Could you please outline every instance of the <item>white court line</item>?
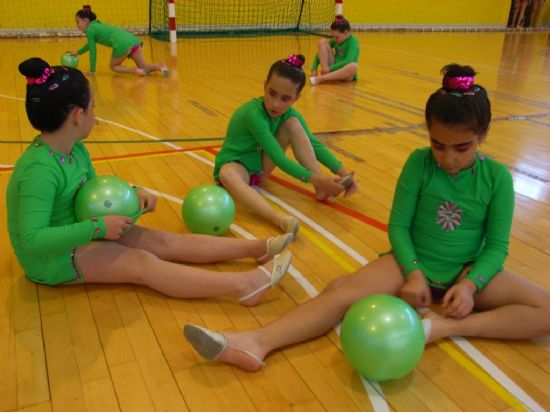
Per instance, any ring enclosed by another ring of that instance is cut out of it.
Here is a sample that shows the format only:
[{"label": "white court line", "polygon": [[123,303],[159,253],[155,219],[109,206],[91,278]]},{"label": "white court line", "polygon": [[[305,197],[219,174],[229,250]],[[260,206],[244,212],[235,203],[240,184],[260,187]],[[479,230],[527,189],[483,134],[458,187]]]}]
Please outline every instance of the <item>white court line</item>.
[{"label": "white court line", "polygon": [[[525,406],[534,411],[544,411],[544,409],[507,376],[495,365],[472,345],[462,337],[453,337],[452,339],[477,365],[491,376],[497,382]],[[359,262],[363,261],[368,262],[367,260],[335,236],[285,202],[277,198],[263,189],[258,188],[259,192],[263,194],[278,204],[292,214],[308,223],[313,228],[325,237],[343,250]],[[210,160],[191,152],[184,153],[212,166],[214,165]],[[369,394],[368,384],[375,385],[382,392],[381,388],[377,382],[366,380],[362,376],[363,384]],[[334,328],[339,336],[339,325]],[[374,406],[373,399],[371,402]]]},{"label": "white court line", "polygon": [[[489,359],[485,357],[474,347],[463,338],[454,336],[453,340],[461,349],[502,386],[507,389],[510,393],[534,411],[544,411],[544,409],[492,363]],[[386,402],[384,398],[379,395],[383,392],[377,383],[368,381],[361,377],[363,384],[371,402],[376,411],[384,412],[389,410]],[[318,293],[314,287],[291,265],[289,272],[311,297],[316,296]],[[103,120],[107,123],[124,128],[124,129],[155,140],[161,140],[159,138],[129,127],[114,122]],[[349,254],[359,262],[366,259],[361,256],[350,247],[346,245],[346,253],[353,253],[354,255]],[[172,196],[155,191],[151,189],[151,192],[181,204],[182,200]],[[191,152],[184,152],[188,155],[196,158],[208,164],[213,165],[211,161],[195,154]],[[372,385],[380,389],[380,394],[375,392],[372,398],[371,391],[365,383],[368,382]],[[0,94],[0,97],[17,100],[25,100],[21,98]],[[179,149],[180,147],[167,142],[159,142],[169,146]],[[311,220],[314,224],[312,227],[324,229]],[[498,376],[490,374],[493,369]],[[326,231],[326,233],[338,240],[335,236]],[[286,203],[280,200],[282,208]],[[335,328],[339,335],[339,326]],[[458,343],[457,339],[462,339],[462,343]],[[293,208],[291,208],[303,216],[305,216]],[[11,167],[9,164],[4,167]]]},{"label": "white court line", "polygon": [[[265,190],[260,188],[256,188],[260,193],[274,202],[293,215],[309,225],[309,226],[313,228],[319,233],[362,265],[366,265],[369,261],[366,259],[334,235],[296,209],[280,199]],[[214,166],[214,163],[208,159],[192,152],[184,152],[188,155],[198,160],[211,166]]]},{"label": "white court line", "polygon": [[[378,383],[369,381],[359,375],[359,376],[375,412],[389,412],[390,408],[382,394],[383,394],[382,390]],[[291,264],[288,270],[288,272],[299,285],[307,292],[310,297],[316,297],[319,293],[311,283]],[[181,199],[173,196],[156,190],[141,186],[144,189],[157,196],[165,198],[180,205],[181,205],[185,202]],[[252,234],[236,224],[230,224],[230,230],[248,239],[256,239]],[[339,336],[339,324],[335,329]],[[197,154],[195,157],[201,158]],[[203,160],[209,161],[207,158]]]},{"label": "white court line", "polygon": [[525,407],[534,412],[544,412],[545,410],[514,382],[501,370],[495,365],[483,354],[475,347],[463,337],[458,336],[456,337],[451,337],[452,341],[466,353],[494,379],[509,392],[515,396]]}]

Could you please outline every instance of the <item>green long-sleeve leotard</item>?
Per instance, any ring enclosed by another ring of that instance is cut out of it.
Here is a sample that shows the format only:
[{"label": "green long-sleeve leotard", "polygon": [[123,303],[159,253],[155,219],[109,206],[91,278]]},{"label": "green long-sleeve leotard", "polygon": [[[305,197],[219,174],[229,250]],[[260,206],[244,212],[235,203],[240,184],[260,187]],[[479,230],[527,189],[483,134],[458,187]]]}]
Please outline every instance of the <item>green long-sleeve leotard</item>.
[{"label": "green long-sleeve leotard", "polygon": [[465,264],[473,264],[468,276],[480,290],[501,270],[508,251],[514,205],[514,192],[511,174],[504,165],[478,153],[474,165],[454,175],[449,174],[439,167],[429,148],[415,150],[406,162],[396,187],[389,225],[389,237],[393,252],[405,276],[415,269],[421,269],[432,286],[445,288],[451,285]]},{"label": "green long-sleeve leotard", "polygon": [[97,20],[93,20],[89,24],[86,30],[87,44],[77,51],[78,56],[88,51],[90,54],[90,72],[95,72],[97,52],[96,49],[96,43],[109,47],[113,49],[112,56],[117,58],[127,53],[133,46],[142,44],[141,40],[133,34],[121,28],[104,23]]},{"label": "green long-sleeve leotard", "polygon": [[[329,44],[332,49],[334,49],[335,61],[329,68],[330,72],[332,72],[341,68],[348,64],[353,62],[357,63],[359,58],[359,41],[355,36],[349,35],[341,44],[337,44],[333,39],[329,39]],[[312,70],[316,71],[319,65],[319,58],[316,53],[312,66]],[[357,73],[355,73],[352,79],[357,80]]]},{"label": "green long-sleeve leotard", "polygon": [[238,108],[230,120],[223,145],[215,160],[214,179],[219,180],[219,170],[225,163],[237,161],[243,165],[250,174],[261,174],[263,169],[262,158],[264,151],[274,163],[286,173],[304,182],[309,182],[312,172],[287,157],[276,139],[275,135],[282,124],[291,117],[297,118],[307,134],[311,142],[317,160],[335,174],[342,165],[326,147],[312,134],[303,118],[297,110],[291,107],[282,115],[276,118],[271,118],[264,109],[263,98],[255,98]]},{"label": "green long-sleeve leotard", "polygon": [[7,188],[8,231],[11,243],[17,258],[30,280],[51,285],[82,280],[77,266],[76,248],[105,236],[105,226],[103,218],[93,218],[77,223],[75,219],[74,202],[77,191],[86,181],[95,176],[95,171],[91,163],[88,151],[80,141],[74,145],[70,156],[64,155],[54,150],[37,137],[26,150],[17,162]]}]

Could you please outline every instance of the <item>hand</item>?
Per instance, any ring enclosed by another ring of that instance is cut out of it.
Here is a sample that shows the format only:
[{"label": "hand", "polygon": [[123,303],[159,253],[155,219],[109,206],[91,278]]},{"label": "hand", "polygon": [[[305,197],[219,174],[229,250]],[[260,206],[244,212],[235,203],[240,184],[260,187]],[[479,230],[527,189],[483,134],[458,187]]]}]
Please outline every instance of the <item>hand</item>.
[{"label": "hand", "polygon": [[420,269],[415,269],[408,274],[405,284],[402,287],[399,292],[400,297],[414,307],[417,308],[429,307],[432,302],[431,295],[431,291],[428,283]]},{"label": "hand", "polygon": [[122,234],[130,228],[133,221],[133,219],[129,217],[123,216],[112,215],[104,216],[104,221],[106,228],[106,233],[104,238],[110,240],[115,240],[119,239]]},{"label": "hand", "polygon": [[146,212],[151,212],[155,210],[156,208],[156,204],[157,200],[156,196],[143,189],[139,189],[136,193],[138,197],[140,206],[140,211],[146,208]]},{"label": "hand", "polygon": [[445,294],[442,301],[443,312],[444,316],[459,319],[464,318],[472,312],[474,305],[474,295],[477,290],[477,287],[471,280],[464,278],[450,288]]},{"label": "hand", "polygon": [[341,182],[345,179],[351,179],[351,183],[350,183],[343,185],[344,189],[345,189],[344,196],[347,197],[353,194],[354,193],[358,192],[358,187],[357,183],[354,178],[354,173],[352,170],[351,172],[344,167],[341,167],[337,172],[338,175],[342,177]]},{"label": "hand", "polygon": [[318,76],[318,72],[316,70],[312,70],[310,74],[311,77],[315,77]]},{"label": "hand", "polygon": [[94,72],[89,71],[84,73],[86,74],[84,75],[89,76],[94,76]]},{"label": "hand", "polygon": [[314,173],[311,177],[310,181],[314,186],[316,194],[315,195],[316,199],[320,201],[326,200],[332,196],[337,196],[344,191],[344,188],[339,184],[340,178],[324,176],[323,174]]},{"label": "hand", "polygon": [[78,53],[75,51],[66,51],[66,53],[71,55],[74,56],[78,56]]}]

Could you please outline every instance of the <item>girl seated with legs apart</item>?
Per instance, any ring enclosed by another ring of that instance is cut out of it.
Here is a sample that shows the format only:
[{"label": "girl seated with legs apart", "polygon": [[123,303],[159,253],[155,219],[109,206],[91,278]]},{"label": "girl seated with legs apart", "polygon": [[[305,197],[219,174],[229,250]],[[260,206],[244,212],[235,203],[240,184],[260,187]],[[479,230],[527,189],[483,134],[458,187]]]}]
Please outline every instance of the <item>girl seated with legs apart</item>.
[{"label": "girl seated with legs apart", "polygon": [[317,337],[337,325],[351,305],[362,297],[373,294],[387,294],[398,295],[416,308],[429,308],[435,296],[441,296],[442,314],[427,313],[423,321],[427,343],[453,335],[501,339],[526,339],[550,334],[550,292],[504,269],[503,264],[508,252],[514,205],[514,193],[511,174],[505,165],[478,152],[479,145],[486,140],[491,116],[490,103],[485,89],[474,82],[475,71],[470,67],[451,64],[443,68],[443,84],[428,99],[425,112],[431,147],[415,150],[409,157],[397,182],[389,225],[389,235],[392,251],[349,275],[336,278],[316,297],[262,328],[237,333],[219,333],[194,325],[186,325],[184,331],[186,337],[204,358],[233,364],[250,371],[259,369],[268,353],[276,349]]},{"label": "girl seated with legs apart", "polygon": [[[26,110],[30,122],[40,133],[17,161],[7,189],[8,232],[16,256],[30,281],[51,285],[63,285],[81,283],[131,283],[144,285],[172,297],[191,298],[233,296],[248,306],[258,304],[266,289],[276,285],[284,275],[290,263],[291,253],[283,250],[292,239],[290,234],[267,239],[250,240],[166,232],[133,225],[132,218],[112,215],[87,219],[81,222],[75,221],[75,197],[80,187],[96,175],[88,152],[83,143],[95,124],[93,109],[94,97],[87,78],[78,70],[61,66],[50,67],[43,59],[32,58],[21,63],[18,70],[27,78]],[[242,272],[222,273],[176,263],[183,262],[198,264],[230,260],[251,256],[264,265]],[[141,207],[151,211],[155,209],[156,197],[141,188],[137,193]]]},{"label": "girl seated with legs apart", "polygon": [[[357,187],[353,175],[311,132],[302,116],[292,105],[299,97],[305,83],[305,74],[302,69],[305,59],[300,55],[290,55],[286,60],[278,60],[271,66],[264,84],[264,97],[256,98],[239,107],[230,120],[224,143],[216,159],[214,171],[214,178],[222,183],[234,198],[242,202],[259,215],[287,233],[292,233],[295,237],[299,229],[299,220],[272,208],[262,196],[252,187],[265,181],[277,165],[286,173],[301,181],[314,184],[317,200],[323,200],[344,192],[348,195],[356,191]],[[287,147],[291,147],[297,161],[290,160],[285,154]],[[330,170],[335,176],[326,176],[321,171],[319,162]]]}]

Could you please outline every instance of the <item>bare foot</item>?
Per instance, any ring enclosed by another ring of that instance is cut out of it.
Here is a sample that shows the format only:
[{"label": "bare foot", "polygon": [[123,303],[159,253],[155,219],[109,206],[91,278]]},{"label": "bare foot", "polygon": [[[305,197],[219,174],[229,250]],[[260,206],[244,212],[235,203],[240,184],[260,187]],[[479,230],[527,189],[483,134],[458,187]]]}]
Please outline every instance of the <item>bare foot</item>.
[{"label": "bare foot", "polygon": [[140,68],[135,68],[134,73],[140,76],[147,76],[148,74],[149,73],[145,70]]}]

